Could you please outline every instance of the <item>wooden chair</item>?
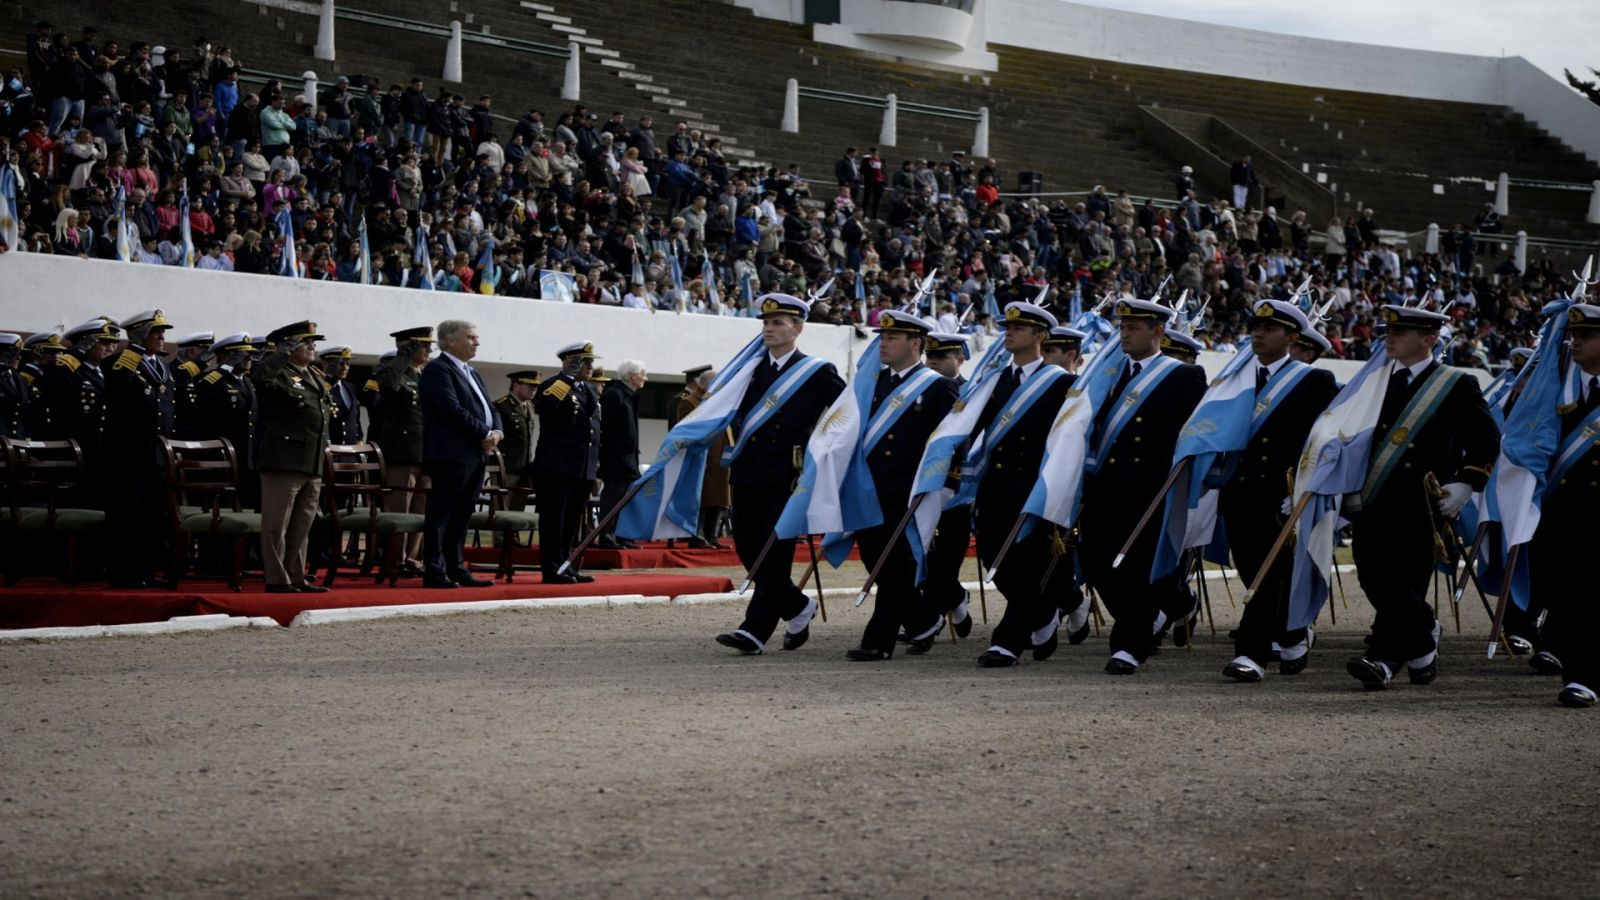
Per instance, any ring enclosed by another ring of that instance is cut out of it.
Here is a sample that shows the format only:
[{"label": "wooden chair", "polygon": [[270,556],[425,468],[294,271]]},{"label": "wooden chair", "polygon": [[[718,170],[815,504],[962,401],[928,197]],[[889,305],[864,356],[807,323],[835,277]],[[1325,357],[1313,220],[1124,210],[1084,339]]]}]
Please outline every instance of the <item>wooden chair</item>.
[{"label": "wooden chair", "polygon": [[482,492],[488,496],[487,508],[473,513],[468,522],[469,530],[492,532],[500,538],[500,557],[496,567],[495,578],[503,578],[508,584],[514,580],[514,569],[512,555],[518,532],[536,530],[538,521],[537,515],[530,511],[509,510],[507,502],[514,492],[524,492],[521,488],[504,487],[505,463],[498,449],[488,454],[486,462],[486,482]]},{"label": "wooden chair", "polygon": [[[384,541],[382,563],[375,577],[377,584],[387,579],[392,588],[402,573],[393,565],[401,553],[401,536],[421,533],[424,525],[424,515],[385,511],[385,502],[390,492],[425,493],[424,488],[392,488],[386,485],[386,470],[381,449],[372,442],[350,445],[331,445],[326,448],[323,482],[331,522],[328,566],[324,584],[332,587],[342,563],[341,538],[347,534],[361,534],[366,536],[366,551],[359,571],[364,576],[373,570],[380,535]],[[354,500],[356,506],[348,506],[347,500]]]},{"label": "wooden chair", "polygon": [[66,541],[65,581],[75,582],[79,536],[104,531],[105,514],[103,510],[74,506],[87,491],[84,456],[76,440],[37,441],[14,438],[0,438],[5,454],[4,508],[0,510],[0,533],[8,533],[5,579],[7,585],[14,585],[20,577],[23,554],[20,546],[24,535],[29,533],[65,535]]},{"label": "wooden chair", "polygon": [[230,545],[228,584],[233,591],[240,591],[248,541],[253,537],[258,541],[262,531],[262,514],[241,509],[238,461],[234,447],[227,439],[187,441],[162,438],[162,447],[166,470],[167,494],[173,527],[171,564],[168,573],[171,589],[176,590],[181,577],[189,568],[189,559],[196,538],[204,534],[225,537]]}]

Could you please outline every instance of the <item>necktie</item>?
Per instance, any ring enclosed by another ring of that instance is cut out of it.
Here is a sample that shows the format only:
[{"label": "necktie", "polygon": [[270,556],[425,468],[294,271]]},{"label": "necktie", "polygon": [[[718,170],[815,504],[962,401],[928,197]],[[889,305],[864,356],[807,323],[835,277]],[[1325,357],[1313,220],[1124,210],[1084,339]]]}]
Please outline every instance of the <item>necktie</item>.
[{"label": "necktie", "polygon": [[1264,366],[1259,366],[1256,375],[1256,384],[1255,391],[1259,394],[1266,385],[1270,377],[1270,370]]},{"label": "necktie", "polygon": [[1591,376],[1588,382],[1583,407],[1586,412],[1591,411],[1600,406],[1600,376]]},{"label": "necktie", "polygon": [[1392,373],[1389,387],[1392,389],[1404,389],[1409,385],[1410,379],[1410,372],[1409,368],[1403,367]]}]

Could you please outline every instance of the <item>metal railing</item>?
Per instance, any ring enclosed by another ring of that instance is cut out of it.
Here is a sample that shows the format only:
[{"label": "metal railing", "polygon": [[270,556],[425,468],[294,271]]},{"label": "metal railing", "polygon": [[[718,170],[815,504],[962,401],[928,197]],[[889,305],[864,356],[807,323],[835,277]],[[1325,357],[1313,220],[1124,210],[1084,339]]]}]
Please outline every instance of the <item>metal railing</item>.
[{"label": "metal railing", "polygon": [[[1061,198],[1088,197],[1093,193],[1090,189],[1081,191],[1057,192],[999,192],[998,196],[1004,198]],[[1147,200],[1151,201],[1156,208],[1172,210],[1180,208],[1179,204],[1175,201],[1159,198],[1134,195],[1129,194],[1129,199],[1141,207]],[[1115,200],[1114,195],[1106,194],[1109,199]]]},{"label": "metal railing", "polygon": [[[867,95],[803,86],[798,89],[799,97],[881,109],[887,108],[887,100],[885,96]],[[898,113],[932,116],[974,122],[981,120],[980,111],[945,107],[896,99]]]}]

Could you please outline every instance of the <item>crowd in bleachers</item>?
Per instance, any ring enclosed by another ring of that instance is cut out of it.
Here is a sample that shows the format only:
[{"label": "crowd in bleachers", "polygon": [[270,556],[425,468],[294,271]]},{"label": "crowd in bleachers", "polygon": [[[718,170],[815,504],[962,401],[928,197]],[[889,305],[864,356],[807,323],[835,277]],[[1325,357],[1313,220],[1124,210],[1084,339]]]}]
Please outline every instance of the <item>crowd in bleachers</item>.
[{"label": "crowd in bleachers", "polygon": [[201,37],[185,47],[113,40],[86,26],[75,39],[42,21],[29,40],[26,66],[9,72],[0,94],[0,149],[10,167],[0,186],[14,193],[15,224],[0,231],[4,249],[337,281],[611,305],[658,312],[743,315],[762,292],[807,293],[835,278],[813,319],[871,325],[880,310],[906,303],[927,273],[939,273],[925,313],[969,329],[994,329],[982,312],[1053,288],[1045,302],[1064,315],[1116,295],[1146,295],[1171,278],[1166,293],[1208,310],[1202,341],[1227,349],[1242,337],[1250,303],[1259,296],[1286,297],[1309,275],[1317,304],[1333,301],[1323,326],[1333,356],[1362,359],[1370,349],[1375,306],[1424,296],[1457,319],[1453,361],[1492,366],[1532,339],[1537,309],[1563,286],[1552,262],[1540,259],[1519,273],[1508,254],[1485,255],[1464,230],[1449,232],[1441,254],[1412,254],[1384,242],[1372,209],[1325,224],[1200,198],[1185,173],[1171,198],[1139,200],[1097,187],[1079,202],[999,192],[1005,178],[994,160],[888,160],[875,149],[848,152],[830,176],[811,181],[797,167],[739,167],[724,154],[720,139],[678,123],[658,129],[651,116],[601,115],[579,104],[547,115],[533,108],[502,116],[489,95],[470,100],[447,85],[334,82],[307,98],[298,85],[247,83],[232,52]]}]

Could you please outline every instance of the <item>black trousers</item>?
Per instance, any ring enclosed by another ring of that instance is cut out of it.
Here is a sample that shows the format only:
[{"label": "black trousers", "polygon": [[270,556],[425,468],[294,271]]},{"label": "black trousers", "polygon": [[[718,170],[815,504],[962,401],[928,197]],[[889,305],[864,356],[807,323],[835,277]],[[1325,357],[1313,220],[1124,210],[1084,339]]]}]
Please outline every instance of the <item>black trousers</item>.
[{"label": "black trousers", "polygon": [[924,634],[939,624],[944,608],[925,598],[915,583],[916,566],[906,534],[902,534],[892,547],[886,546],[896,523],[887,521],[897,512],[903,515],[905,503],[886,509],[885,524],[862,530],[855,535],[863,563],[871,569],[887,553],[877,579],[873,611],[864,631],[860,646],[893,653],[901,627],[914,638]]},{"label": "black trousers", "polygon": [[[1592,578],[1584,570],[1591,548],[1583,518],[1575,519],[1564,515],[1547,501],[1545,518],[1525,552],[1530,554],[1532,594],[1550,610],[1542,632],[1546,637],[1543,647],[1556,655],[1562,663],[1563,682],[1580,684],[1600,693],[1600,655],[1593,644],[1600,625],[1600,605],[1595,602],[1592,589],[1584,587]],[[1508,600],[1508,613],[1516,607]]]},{"label": "black trousers", "polygon": [[[803,612],[808,602],[807,595],[793,583],[791,574],[796,540],[775,540],[759,569],[753,572],[753,591],[740,628],[763,643],[769,640],[781,620],[791,618]],[[772,534],[790,493],[786,485],[772,486],[737,486],[732,509],[732,534],[741,563],[750,570]]]},{"label": "black trousers", "polygon": [[960,574],[970,541],[972,509],[971,504],[944,511],[941,515],[927,559],[927,576],[923,585],[923,592],[932,609],[943,612],[955,610],[965,596],[965,589],[961,587]]},{"label": "black trousers", "polygon": [[[620,478],[604,479],[600,494],[599,507],[599,516],[602,521],[614,507],[618,505],[626,494],[631,484],[631,480]],[[601,532],[601,536],[609,536],[615,533],[615,522],[614,520]]]},{"label": "black trousers", "polygon": [[[149,578],[155,571],[157,563],[168,558],[162,548],[171,528],[164,493],[165,469],[155,465],[124,464],[108,466],[105,472],[107,488],[106,523],[107,534],[111,536],[108,556],[111,561],[109,576],[112,581]],[[182,573],[168,573],[169,579]]]},{"label": "black trousers", "polygon": [[543,576],[553,576],[577,545],[584,517],[584,510],[592,489],[592,481],[569,476],[538,474],[535,478],[535,505],[539,518],[540,565]]},{"label": "black trousers", "polygon": [[[1043,583],[1051,558],[1050,528],[1037,526],[1008,551],[1002,566],[994,573],[995,585],[1006,599],[1005,612],[991,634],[990,644],[1017,655],[1032,647],[1034,633],[1048,626],[1056,614],[1056,604],[1045,596]],[[1004,487],[985,489],[988,485],[980,485],[976,506],[976,526],[980,558],[991,567],[1015,523],[1025,497]]]},{"label": "black trousers", "polygon": [[1109,640],[1111,653],[1124,652],[1142,664],[1154,647],[1152,632],[1160,614],[1165,613],[1170,617],[1187,611],[1177,610],[1181,573],[1175,572],[1152,581],[1150,574],[1160,528],[1147,526],[1120,566],[1113,569],[1112,563],[1131,530],[1116,522],[1101,526],[1096,510],[1086,506],[1082,516],[1084,523],[1080,540],[1079,559],[1083,567],[1085,579],[1098,593],[1114,620]]},{"label": "black trousers", "polygon": [[448,578],[468,572],[463,557],[463,547],[468,523],[483,485],[485,466],[481,460],[471,464],[433,461],[425,461],[422,467],[432,481],[424,512],[423,559],[427,575],[436,578]]},{"label": "black trousers", "polygon": [[[1280,553],[1257,591],[1245,605],[1235,636],[1235,654],[1264,665],[1270,658],[1272,642],[1277,641],[1284,647],[1294,646],[1306,637],[1306,629],[1287,630],[1287,620],[1293,555],[1287,546]],[[1219,505],[1219,513],[1226,522],[1230,548],[1236,568],[1244,585],[1253,583],[1281,529],[1279,510],[1281,499],[1269,492],[1258,492],[1267,502],[1250,502],[1225,490]]]},{"label": "black trousers", "polygon": [[[1373,627],[1367,639],[1369,658],[1397,665],[1426,654],[1436,648],[1432,633],[1436,620],[1427,595],[1435,567],[1431,526],[1423,516],[1375,504],[1356,515],[1352,523],[1353,554],[1358,580],[1375,611]],[[1420,486],[1415,497],[1404,501],[1425,513]]]}]

